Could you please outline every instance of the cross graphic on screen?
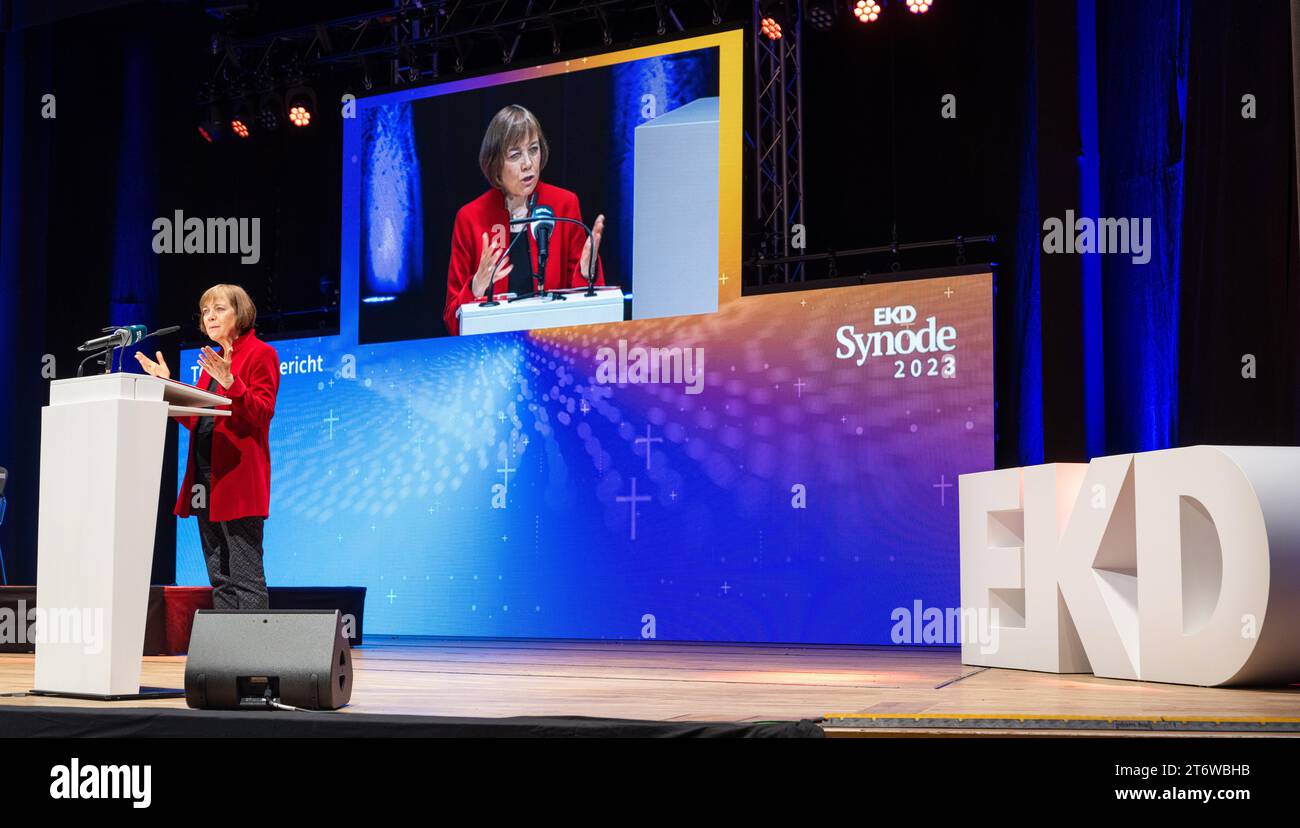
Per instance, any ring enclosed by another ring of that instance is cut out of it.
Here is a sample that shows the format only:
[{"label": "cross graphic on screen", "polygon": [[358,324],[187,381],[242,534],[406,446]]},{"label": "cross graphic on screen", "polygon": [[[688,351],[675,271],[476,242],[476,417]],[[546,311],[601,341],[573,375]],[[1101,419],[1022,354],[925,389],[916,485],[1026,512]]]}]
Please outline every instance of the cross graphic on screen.
[{"label": "cross graphic on screen", "polygon": [[518,470],[510,467],[508,462],[505,462],[502,467],[496,470],[498,473],[502,473],[504,476],[504,482],[507,492],[508,490],[508,478],[510,474]]},{"label": "cross graphic on screen", "polygon": [[630,536],[631,540],[636,540],[636,525],[637,503],[651,500],[652,498],[648,496],[637,496],[636,478],[634,477],[630,480],[631,486],[631,494],[626,496],[620,495],[615,498],[617,502],[629,502],[631,506],[631,532]]},{"label": "cross graphic on screen", "polygon": [[647,423],[646,430],[646,437],[643,438],[639,437],[634,439],[634,443],[646,443],[646,451],[645,455],[647,472],[650,468],[651,458],[651,443],[656,442],[663,442],[663,438],[651,438],[651,426]]},{"label": "cross graphic on screen", "polygon": [[939,488],[941,496],[941,506],[946,505],[945,500],[946,488],[951,488],[955,485],[946,483],[946,475],[941,475],[940,483],[932,484],[932,488]]}]

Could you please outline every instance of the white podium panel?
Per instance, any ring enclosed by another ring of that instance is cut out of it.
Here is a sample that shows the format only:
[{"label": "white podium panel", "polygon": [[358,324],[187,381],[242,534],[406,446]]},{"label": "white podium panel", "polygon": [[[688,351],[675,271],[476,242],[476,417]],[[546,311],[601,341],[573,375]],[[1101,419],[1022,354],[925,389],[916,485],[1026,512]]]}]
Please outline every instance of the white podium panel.
[{"label": "white podium panel", "polygon": [[713,312],[718,309],[719,167],[719,98],[700,98],[635,128],[633,244],[633,319],[640,319]]},{"label": "white podium panel", "polygon": [[138,691],[167,417],[177,408],[229,403],[228,399],[177,382],[130,374],[109,374],[52,382],[50,404],[42,409],[41,463],[37,579],[35,692],[101,696],[134,695]]},{"label": "white podium panel", "polygon": [[501,295],[496,306],[486,307],[479,303],[462,305],[457,311],[462,335],[505,332],[624,321],[624,297],[620,287],[597,287],[595,296],[585,296],[586,287],[561,292],[566,298],[562,300],[538,297],[530,297],[511,302],[507,301],[513,294]]}]

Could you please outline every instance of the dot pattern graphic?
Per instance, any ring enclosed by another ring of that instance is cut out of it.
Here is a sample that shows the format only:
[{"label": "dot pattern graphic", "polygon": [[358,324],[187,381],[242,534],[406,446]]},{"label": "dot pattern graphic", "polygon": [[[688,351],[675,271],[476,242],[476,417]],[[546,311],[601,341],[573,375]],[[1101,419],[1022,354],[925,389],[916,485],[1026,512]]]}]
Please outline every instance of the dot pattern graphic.
[{"label": "dot pattern graphic", "polygon": [[[957,476],[993,465],[992,282],[986,274],[748,297],[726,304],[716,314],[494,335],[363,345],[344,335],[273,343],[284,362],[320,355],[324,372],[283,376],[272,432],[272,501],[265,539],[267,580],[274,586],[367,586],[366,629],[375,634],[638,638],[650,613],[660,639],[887,644],[899,595],[938,607],[958,606],[956,486]],[[932,354],[843,358],[853,334],[902,327],[873,325],[875,308],[915,306],[917,330],[930,315],[956,330],[953,375],[930,371]],[[207,583],[194,520],[178,528],[178,582]],[[653,361],[667,367],[653,384],[630,368]]]}]

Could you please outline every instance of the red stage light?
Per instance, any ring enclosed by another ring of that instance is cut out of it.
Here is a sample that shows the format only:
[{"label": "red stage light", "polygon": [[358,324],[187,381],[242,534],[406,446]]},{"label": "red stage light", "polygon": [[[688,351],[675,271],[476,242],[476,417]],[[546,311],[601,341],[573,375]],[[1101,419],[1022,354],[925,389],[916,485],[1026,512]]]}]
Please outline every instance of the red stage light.
[{"label": "red stage light", "polygon": [[284,99],[287,109],[287,120],[295,127],[304,128],[310,125],[316,115],[317,103],[315,93],[308,87],[302,85],[289,89],[286,93]]},{"label": "red stage light", "polygon": [[926,13],[933,4],[933,0],[907,0],[907,6],[909,11],[913,13]]},{"label": "red stage light", "polygon": [[761,20],[760,28],[761,33],[770,40],[774,40],[781,39],[782,35],[781,26],[777,21],[770,17],[766,17]]},{"label": "red stage light", "polygon": [[873,22],[878,19],[881,12],[881,7],[877,0],[858,0],[853,9],[853,13],[859,22],[866,23]]},{"label": "red stage light", "polygon": [[201,117],[196,125],[199,134],[207,143],[215,143],[222,139],[225,130],[226,120],[224,115],[219,106],[215,103],[204,106],[201,110]]},{"label": "red stage light", "polygon": [[248,138],[250,133],[248,126],[241,120],[237,118],[231,121],[231,128],[233,133],[242,138]]}]

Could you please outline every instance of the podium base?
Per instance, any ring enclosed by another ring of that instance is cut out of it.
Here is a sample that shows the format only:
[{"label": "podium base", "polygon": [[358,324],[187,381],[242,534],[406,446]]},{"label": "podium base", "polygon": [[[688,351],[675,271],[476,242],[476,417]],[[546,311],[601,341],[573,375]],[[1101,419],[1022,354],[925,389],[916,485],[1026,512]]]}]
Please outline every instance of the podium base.
[{"label": "podium base", "polygon": [[67,698],[85,700],[108,701],[126,701],[160,699],[177,698],[182,698],[186,695],[184,689],[151,687],[142,686],[138,693],[114,694],[102,694],[32,689],[26,693],[32,696]]}]

